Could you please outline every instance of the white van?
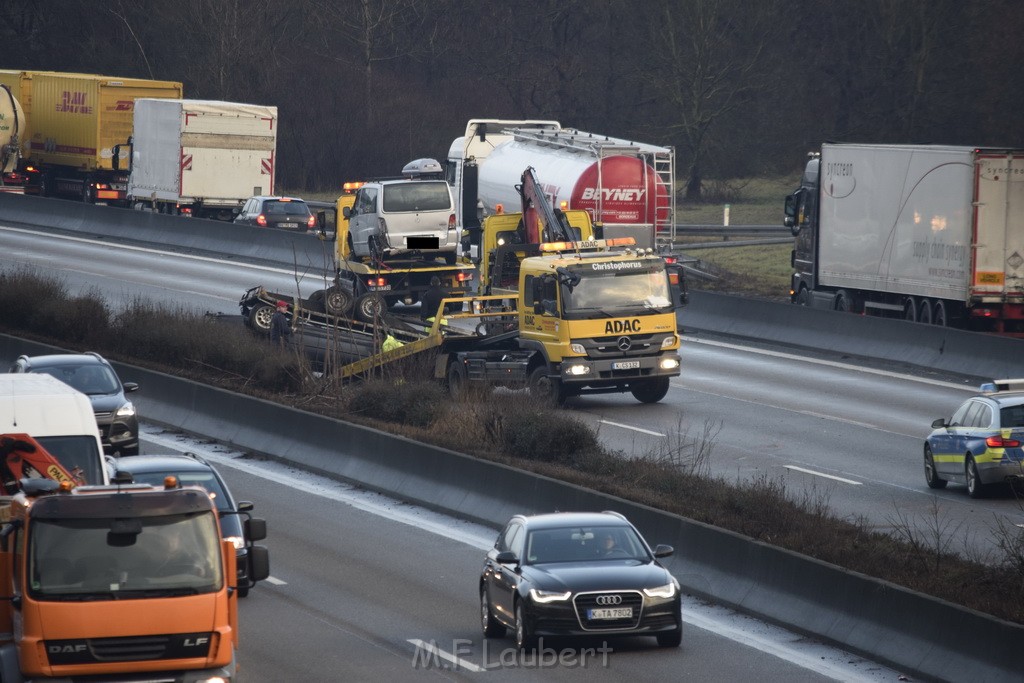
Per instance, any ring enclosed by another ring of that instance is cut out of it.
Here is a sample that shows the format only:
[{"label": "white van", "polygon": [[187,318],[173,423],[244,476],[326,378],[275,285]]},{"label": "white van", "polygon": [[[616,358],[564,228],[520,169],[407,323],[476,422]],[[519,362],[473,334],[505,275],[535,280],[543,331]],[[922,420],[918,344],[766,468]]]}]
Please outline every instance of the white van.
[{"label": "white van", "polygon": [[49,375],[40,373],[14,374],[0,374],[0,434],[27,434],[35,439],[68,470],[81,469],[87,484],[109,484],[109,478],[100,435],[91,402],[87,396]]},{"label": "white van", "polygon": [[450,264],[456,263],[459,240],[454,203],[449,185],[442,177],[442,167],[436,160],[422,159],[407,164],[403,171],[403,179],[384,180],[364,183],[356,193],[353,206],[343,208],[343,215],[348,221],[349,250],[360,258],[386,259],[421,254],[430,258],[443,257]]}]

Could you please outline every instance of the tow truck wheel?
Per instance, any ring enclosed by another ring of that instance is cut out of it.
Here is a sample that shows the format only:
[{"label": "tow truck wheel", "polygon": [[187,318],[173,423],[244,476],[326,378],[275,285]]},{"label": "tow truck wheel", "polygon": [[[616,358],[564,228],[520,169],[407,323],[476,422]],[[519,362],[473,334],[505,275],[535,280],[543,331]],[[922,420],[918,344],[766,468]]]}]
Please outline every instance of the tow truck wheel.
[{"label": "tow truck wheel", "polygon": [[538,366],[531,372],[528,383],[529,389],[532,396],[538,399],[552,402],[556,404],[561,404],[564,400],[566,396],[563,385],[559,379],[549,377],[547,366]]},{"label": "tow truck wheel", "polygon": [[256,332],[267,335],[270,333],[271,320],[274,313],[274,308],[268,304],[261,304],[250,309],[248,316],[248,320],[251,327]]},{"label": "tow truck wheel", "polygon": [[376,292],[370,292],[359,297],[356,303],[356,317],[365,322],[372,322],[378,317],[384,313],[386,309],[386,304],[383,296]]},{"label": "tow truck wheel", "polygon": [[340,287],[333,287],[327,291],[324,300],[324,308],[327,313],[334,316],[342,317],[346,317],[351,313],[353,302],[353,297],[349,291]]},{"label": "tow truck wheel", "polygon": [[460,363],[456,361],[450,364],[446,373],[448,390],[451,397],[456,400],[460,400],[465,392],[465,378],[462,373]]},{"label": "tow truck wheel", "polygon": [[633,396],[639,401],[643,403],[656,403],[663,399],[667,394],[669,389],[669,377],[657,377],[631,385],[630,390]]}]

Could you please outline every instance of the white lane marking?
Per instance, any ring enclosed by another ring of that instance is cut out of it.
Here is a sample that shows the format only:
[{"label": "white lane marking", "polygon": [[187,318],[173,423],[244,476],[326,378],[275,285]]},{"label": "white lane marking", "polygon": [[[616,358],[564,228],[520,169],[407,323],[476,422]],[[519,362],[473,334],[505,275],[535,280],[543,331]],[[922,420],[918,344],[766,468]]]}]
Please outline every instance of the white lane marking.
[{"label": "white lane marking", "polygon": [[808,363],[888,377],[948,388],[961,390],[972,393],[977,393],[977,387],[910,375],[863,367],[836,361],[831,361],[806,357],[783,352],[761,349],[725,342],[702,339],[681,335],[681,339],[689,342],[721,347],[751,353],[775,357]]},{"label": "white lane marking", "polygon": [[789,465],[784,465],[786,469],[797,471],[812,475],[826,478],[853,485],[864,485],[860,482],[808,469],[797,466]]},{"label": "white lane marking", "polygon": [[[151,254],[221,264],[225,263],[225,259],[200,256],[131,245],[113,243],[109,241],[91,239],[11,227],[7,226],[0,226],[0,230],[21,233],[29,235],[44,235],[49,239],[59,239],[109,248],[114,248]],[[294,275],[294,269],[285,269],[246,263],[230,264],[245,268],[289,275]]]},{"label": "white lane marking", "polygon": [[287,582],[284,581],[273,576],[268,576],[266,580],[268,583],[279,586],[287,585]]},{"label": "white lane marking", "polygon": [[433,642],[428,642],[418,639],[409,639],[406,641],[413,645],[418,650],[422,650],[439,658],[449,662],[453,665],[456,670],[461,669],[475,673],[485,672],[488,670],[455,656],[440,648]]},{"label": "white lane marking", "polygon": [[607,420],[601,419],[599,423],[626,429],[632,430],[654,436],[665,437],[667,434],[644,429],[637,427],[615,422]]},{"label": "white lane marking", "polygon": [[878,429],[875,425],[868,423],[853,420],[810,411],[801,410],[797,410],[798,413],[813,417],[816,417],[829,420],[841,422],[869,429]]},{"label": "white lane marking", "polygon": [[[713,396],[729,400],[748,403],[762,407],[768,407],[774,409],[798,414],[811,415],[821,418],[842,422],[850,422],[849,420],[833,416],[829,416],[815,413],[811,414],[806,411],[787,407],[779,405],[767,406],[759,401],[741,398],[713,392],[696,389],[687,385],[686,389],[691,392]],[[921,434],[907,434],[886,429],[878,426],[865,423],[853,422],[853,424],[885,433],[908,438],[919,438]]]}]

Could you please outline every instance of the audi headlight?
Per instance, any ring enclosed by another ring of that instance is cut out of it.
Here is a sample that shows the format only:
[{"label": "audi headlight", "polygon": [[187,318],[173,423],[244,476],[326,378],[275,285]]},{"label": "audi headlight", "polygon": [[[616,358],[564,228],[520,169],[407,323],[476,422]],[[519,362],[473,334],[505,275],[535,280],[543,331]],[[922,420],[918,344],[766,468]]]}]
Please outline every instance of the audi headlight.
[{"label": "audi headlight", "polygon": [[652,588],[644,588],[643,591],[648,597],[655,598],[671,598],[675,595],[677,588],[674,579],[673,581],[663,586]]},{"label": "audi headlight", "polygon": [[568,600],[571,595],[570,591],[561,592],[553,591],[546,591],[535,589],[530,589],[530,596],[532,600],[538,603],[548,603]]},{"label": "audi headlight", "polygon": [[674,358],[665,358],[661,360],[659,365],[662,370],[673,370],[679,368],[680,364],[678,359]]},{"label": "audi headlight", "polygon": [[126,417],[130,416],[135,415],[136,412],[134,406],[131,402],[127,402],[117,410],[115,414],[118,417]]},{"label": "audi headlight", "polygon": [[586,355],[586,351],[583,345],[578,343],[571,343],[570,346],[570,350],[574,353],[582,355]]},{"label": "audi headlight", "polygon": [[237,536],[228,536],[224,540],[231,542],[235,549],[239,550],[245,547],[244,538]]},{"label": "audi headlight", "polygon": [[676,335],[672,334],[664,338],[661,347],[663,349],[671,347],[675,344],[677,339]]}]

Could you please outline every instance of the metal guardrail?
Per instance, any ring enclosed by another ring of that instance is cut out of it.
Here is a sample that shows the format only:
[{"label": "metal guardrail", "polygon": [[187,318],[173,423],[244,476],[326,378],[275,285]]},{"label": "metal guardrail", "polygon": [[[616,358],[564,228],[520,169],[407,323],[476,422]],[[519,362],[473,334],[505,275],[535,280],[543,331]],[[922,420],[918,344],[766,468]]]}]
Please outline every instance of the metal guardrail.
[{"label": "metal guardrail", "polygon": [[677,224],[675,228],[676,235],[690,235],[723,236],[757,233],[777,233],[790,234],[790,229],[782,225],[733,225],[725,226],[721,225]]}]

